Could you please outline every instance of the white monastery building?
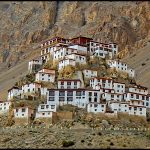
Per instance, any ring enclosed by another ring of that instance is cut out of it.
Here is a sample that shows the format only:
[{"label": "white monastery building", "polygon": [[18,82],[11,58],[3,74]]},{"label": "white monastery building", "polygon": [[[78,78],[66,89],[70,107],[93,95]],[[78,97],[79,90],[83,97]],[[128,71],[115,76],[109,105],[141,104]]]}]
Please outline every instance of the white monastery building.
[{"label": "white monastery building", "polygon": [[14,109],[14,114],[15,118],[30,118],[33,114],[34,116],[34,110],[32,108],[28,107],[18,107]]},{"label": "white monastery building", "polygon": [[32,83],[23,85],[22,87],[22,91],[23,95],[25,93],[31,93],[35,94],[35,93],[40,91],[41,85],[40,83],[34,82]]},{"label": "white monastery building", "polygon": [[34,59],[30,61],[29,61],[28,65],[28,69],[29,73],[35,72],[39,70],[40,70],[40,69],[42,65],[42,60],[38,59]]},{"label": "white monastery building", "polygon": [[6,101],[4,102],[0,101],[0,114],[7,113],[9,110],[9,108],[12,103],[10,101]]},{"label": "white monastery building", "polygon": [[97,71],[96,70],[92,70],[86,69],[84,70],[83,71],[84,77],[86,78],[90,78],[97,77]]},{"label": "white monastery building", "polygon": [[38,110],[37,110],[35,118],[46,118],[44,117],[48,118],[46,117],[51,118],[52,116],[52,112],[56,112],[56,105],[41,104],[40,104],[38,107]]},{"label": "white monastery building", "polygon": [[128,74],[130,77],[134,77],[135,75],[135,71],[133,69],[129,68],[127,64],[118,60],[107,60],[107,64],[108,64],[110,68],[114,68],[118,71],[122,71],[128,73]]},{"label": "white monastery building", "polygon": [[51,69],[44,69],[40,70],[37,74],[36,72],[35,78],[35,81],[41,81],[50,82],[54,82],[55,80],[55,70]]},{"label": "white monastery building", "polygon": [[16,97],[20,97],[21,93],[22,93],[22,91],[19,87],[13,86],[12,88],[8,90],[8,100],[11,100]]}]

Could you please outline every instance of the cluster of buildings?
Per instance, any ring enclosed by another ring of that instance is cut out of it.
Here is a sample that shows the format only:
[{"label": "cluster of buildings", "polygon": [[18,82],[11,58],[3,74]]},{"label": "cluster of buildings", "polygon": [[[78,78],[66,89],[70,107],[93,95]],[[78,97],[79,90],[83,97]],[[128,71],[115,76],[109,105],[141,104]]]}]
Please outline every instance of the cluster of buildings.
[{"label": "cluster of buildings", "polygon": [[[85,78],[89,78],[89,87],[85,87],[84,80],[79,78],[75,79],[56,79],[56,70],[52,69],[44,69],[42,65],[51,60],[58,62],[58,72],[62,69],[69,65],[76,66],[77,63],[82,64],[87,64],[87,56],[90,56],[90,59],[94,59],[94,56],[98,57],[105,58],[107,63],[110,68],[114,68],[118,71],[126,72],[133,79],[135,75],[133,68],[129,68],[127,64],[113,58],[117,55],[118,51],[118,45],[115,43],[111,43],[107,44],[94,41],[91,38],[81,37],[82,36],[71,39],[67,39],[56,37],[46,41],[41,44],[41,53],[39,58],[30,61],[28,67],[29,73],[35,73],[35,81],[32,83],[22,85],[22,87],[13,87],[8,90],[8,97],[6,102],[0,102],[0,112],[3,113],[8,111],[13,99],[28,99],[32,97],[32,100],[38,100],[38,96],[44,96],[46,101],[44,104],[40,104],[36,110],[29,107],[20,107],[14,108],[14,114],[15,118],[27,118],[31,117],[38,118],[52,118],[58,107],[63,105],[70,104],[87,110],[87,112],[100,113],[112,113],[116,114],[119,112],[125,113],[131,115],[136,115],[146,117],[146,109],[150,107],[150,96],[147,88],[139,85],[133,84],[127,87],[124,83],[118,82],[111,78],[101,77],[98,76],[97,70],[89,69],[85,69],[81,71]],[[42,83],[43,81],[49,83],[56,83],[55,88],[51,88],[43,87]]]}]

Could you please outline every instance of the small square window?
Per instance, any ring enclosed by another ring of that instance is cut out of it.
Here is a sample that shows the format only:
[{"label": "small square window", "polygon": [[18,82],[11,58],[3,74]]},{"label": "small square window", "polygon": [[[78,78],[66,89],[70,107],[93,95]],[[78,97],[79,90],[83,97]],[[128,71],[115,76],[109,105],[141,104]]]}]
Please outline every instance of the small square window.
[{"label": "small square window", "polygon": [[55,105],[51,105],[51,109],[54,109],[55,107]]},{"label": "small square window", "polygon": [[94,107],[97,107],[99,105],[95,104],[94,103]]},{"label": "small square window", "polygon": [[41,109],[44,109],[44,105],[41,105]]},{"label": "small square window", "polygon": [[22,108],[22,112],[25,112],[25,108]]}]

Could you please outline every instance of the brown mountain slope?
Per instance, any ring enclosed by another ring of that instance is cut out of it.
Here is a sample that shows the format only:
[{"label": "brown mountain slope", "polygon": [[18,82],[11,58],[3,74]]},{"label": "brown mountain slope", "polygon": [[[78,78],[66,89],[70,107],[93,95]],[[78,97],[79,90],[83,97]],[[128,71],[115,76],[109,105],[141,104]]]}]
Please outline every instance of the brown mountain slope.
[{"label": "brown mountain slope", "polygon": [[149,40],[150,34],[149,26],[150,22],[150,2],[122,1],[68,1],[56,1],[34,2],[10,2],[0,2],[0,20],[1,18],[0,27],[0,59],[2,63],[6,61],[12,63],[17,60],[16,55],[21,52],[25,52],[31,45],[29,44],[37,43],[49,37],[57,35],[67,37],[72,37],[80,34],[84,36],[88,36],[100,41],[105,42],[115,42],[119,44],[119,49],[122,50],[132,51],[139,48],[143,47],[145,43]]},{"label": "brown mountain slope", "polygon": [[129,65],[135,69],[136,73],[136,79],[137,83],[145,86],[149,88],[149,92],[150,90],[150,43],[148,44],[144,47],[145,48],[139,49],[132,54],[132,55],[125,57],[127,58],[122,59],[129,64]]},{"label": "brown mountain slope", "polygon": [[29,53],[28,52],[27,59],[26,57],[23,61],[23,58],[19,61],[17,65],[13,67],[8,70],[7,68],[3,68],[4,71],[0,73],[0,99],[5,100],[7,97],[7,90],[13,86],[14,86],[15,83],[20,80],[20,78],[26,75],[27,73],[28,75],[28,61],[35,57],[39,56],[40,52],[39,50],[34,50],[36,51],[33,51]]}]

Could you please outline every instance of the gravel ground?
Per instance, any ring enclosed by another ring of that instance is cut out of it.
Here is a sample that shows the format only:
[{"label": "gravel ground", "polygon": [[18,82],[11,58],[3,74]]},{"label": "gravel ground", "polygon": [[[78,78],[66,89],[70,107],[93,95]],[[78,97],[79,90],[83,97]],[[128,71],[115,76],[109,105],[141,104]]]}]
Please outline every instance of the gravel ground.
[{"label": "gravel ground", "polygon": [[100,129],[94,129],[94,130],[90,128],[88,129],[67,129],[45,128],[14,128],[2,129],[1,127],[0,132],[0,148],[53,148],[74,148],[72,149],[79,148],[131,148],[146,148],[150,147],[150,138],[146,135],[148,131],[121,131],[105,130],[101,131]]}]

